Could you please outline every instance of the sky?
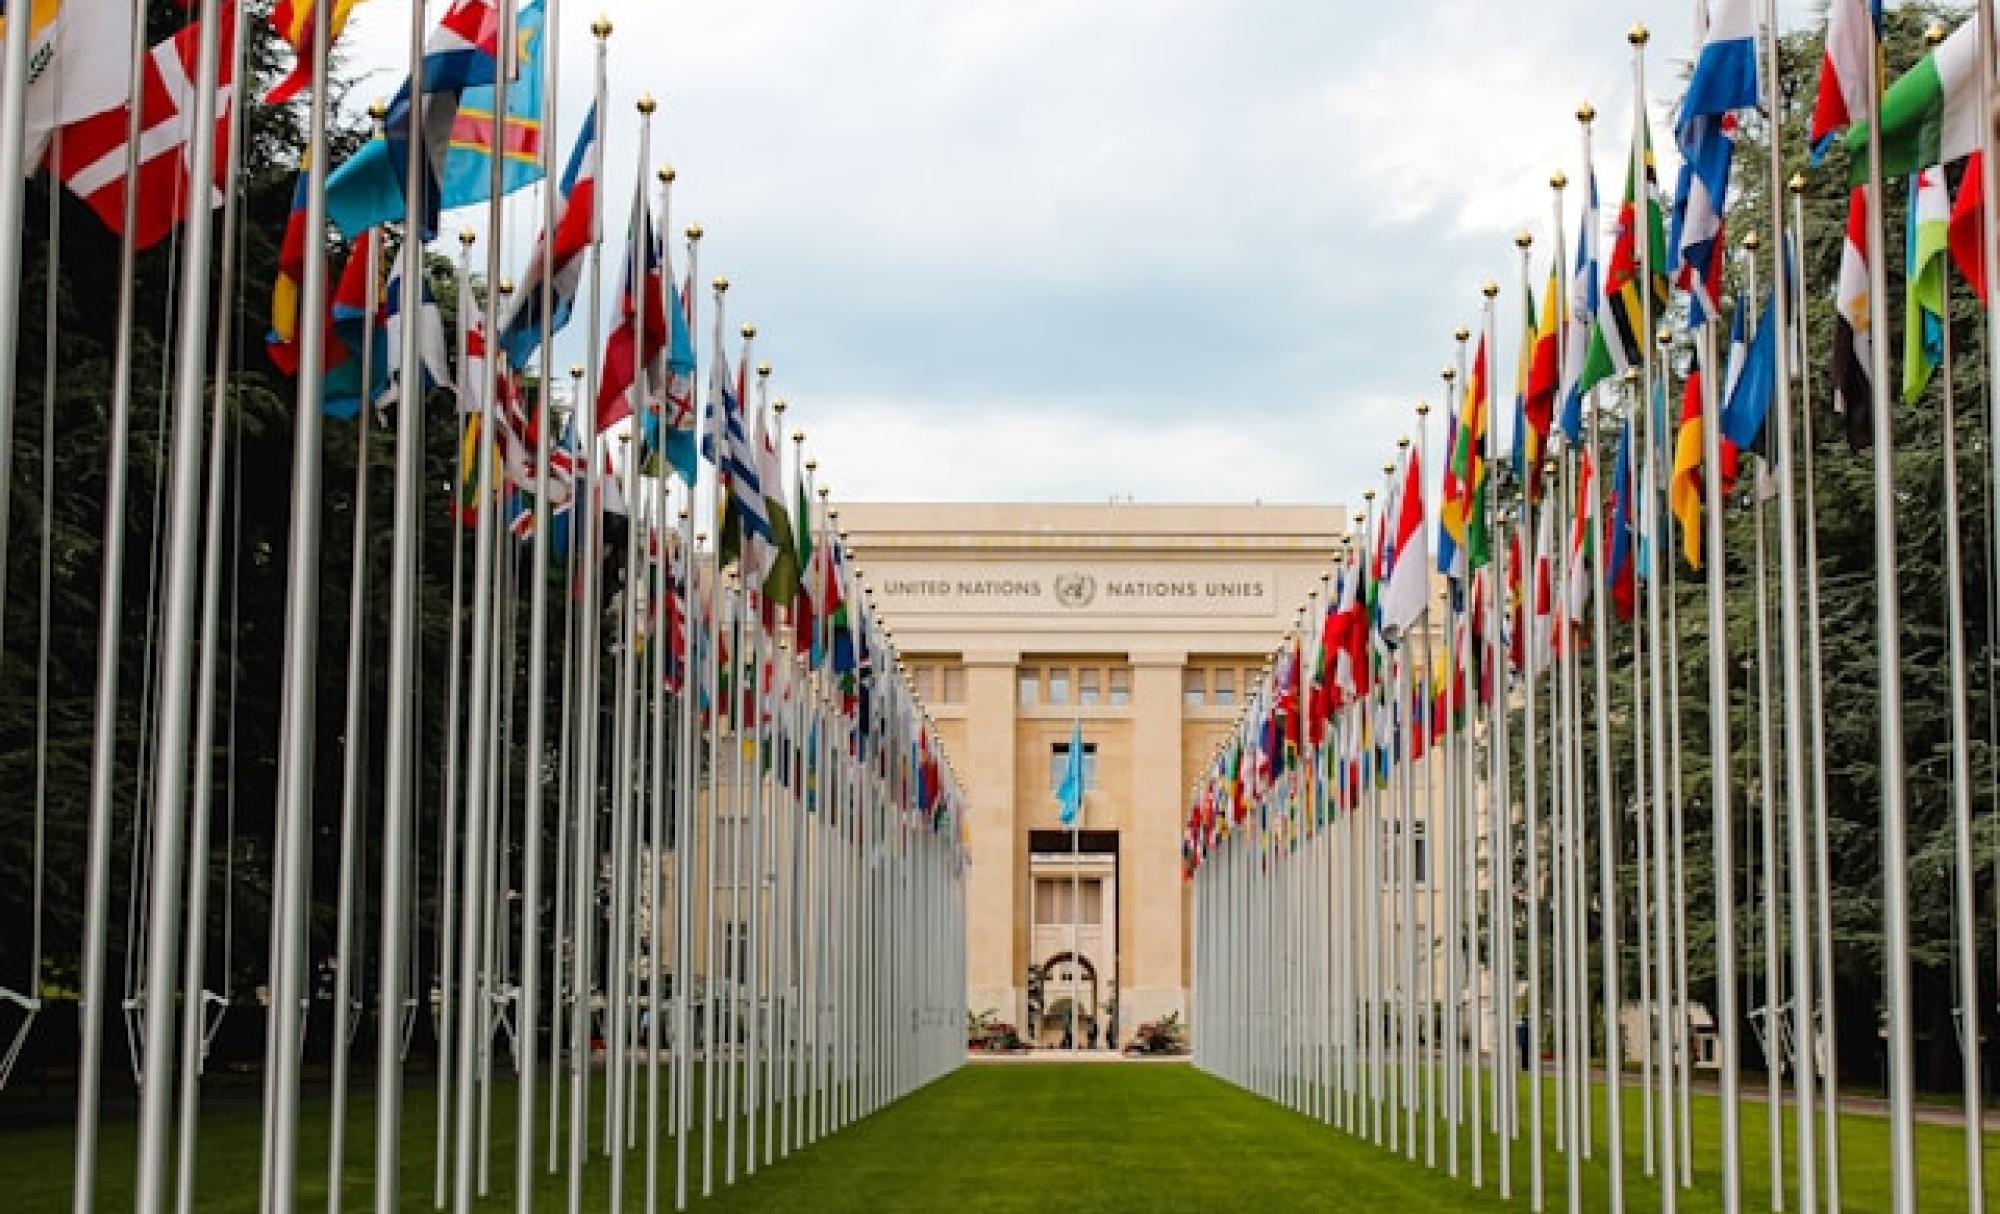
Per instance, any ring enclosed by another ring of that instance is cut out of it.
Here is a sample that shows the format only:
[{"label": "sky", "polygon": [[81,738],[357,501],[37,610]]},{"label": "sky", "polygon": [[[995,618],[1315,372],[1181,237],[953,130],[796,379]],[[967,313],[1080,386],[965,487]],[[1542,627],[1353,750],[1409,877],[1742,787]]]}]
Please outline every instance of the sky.
[{"label": "sky", "polygon": [[[1635,19],[1654,31],[1645,67],[1655,138],[1671,183],[1670,101],[1694,48],[1689,0],[1546,0],[1530,5],[1477,0],[799,0],[599,0],[561,12],[561,157],[591,97],[590,17],[609,15],[606,252],[615,266],[638,162],[636,97],[656,96],[652,163],[675,166],[674,228],[701,223],[700,276],[728,275],[728,328],[755,321],[758,349],[837,499],[917,500],[1353,502],[1416,426],[1415,402],[1438,403],[1457,325],[1479,326],[1482,282],[1499,281],[1499,384],[1510,385],[1521,304],[1517,231],[1529,230],[1538,291],[1553,247],[1552,171],[1583,176],[1578,103],[1594,103],[1596,172],[1608,219],[1621,189],[1633,113],[1633,59],[1624,34]],[[388,94],[400,80],[407,8],[376,0],[357,9],[348,62]],[[524,200],[507,244],[525,259],[536,219]],[[1816,21],[1805,0],[1779,0],[1784,29]],[[563,363],[583,356],[581,321],[558,344]],[[712,314],[704,291],[697,343],[706,361]],[[1429,418],[1428,450],[1443,447],[1441,409]]]}]

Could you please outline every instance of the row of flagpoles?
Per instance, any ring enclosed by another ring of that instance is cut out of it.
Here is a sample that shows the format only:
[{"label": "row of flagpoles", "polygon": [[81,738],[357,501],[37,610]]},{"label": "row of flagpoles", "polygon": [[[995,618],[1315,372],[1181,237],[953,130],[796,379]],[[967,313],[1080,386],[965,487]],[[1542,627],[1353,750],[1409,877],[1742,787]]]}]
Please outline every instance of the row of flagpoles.
[{"label": "row of flagpoles", "polygon": [[[1670,1212],[1695,1185],[1697,1035],[1714,1034],[1721,1208],[1744,1204],[1742,1031],[1750,1026],[1766,1059],[1770,1208],[1842,1208],[1829,848],[1824,686],[1812,420],[1829,395],[1853,445],[1872,448],[1879,697],[1882,987],[1891,1209],[1917,1208],[1907,816],[1883,183],[1912,177],[1903,396],[1914,402],[1941,368],[1949,686],[1950,732],[1953,985],[1961,1029],[1965,1206],[1984,1209],[1980,1010],[1967,674],[1947,264],[1955,264],[1982,300],[1995,268],[1992,0],[1986,0],[1885,92],[1880,5],[1832,2],[1810,131],[1787,130],[1775,5],[1766,0],[1698,4],[1697,50],[1675,127],[1683,168],[1670,204],[1658,192],[1646,115],[1645,28],[1632,30],[1632,151],[1606,263],[1590,148],[1595,109],[1582,107],[1582,171],[1552,176],[1554,249],[1537,319],[1530,235],[1518,238],[1524,311],[1511,452],[1496,439],[1497,284],[1488,282],[1480,333],[1459,329],[1439,490],[1426,494],[1427,407],[1355,520],[1356,530],[1190,796],[1182,853],[1194,896],[1196,1062],[1205,1069],[1418,1160],[1513,1196],[1522,1161],[1531,1208],[1544,1209],[1553,1182],[1576,1210],[1597,1167],[1610,1209],[1625,1207],[1631,1154]],[[1853,181],[1835,304],[1832,381],[1815,387],[1807,363],[1800,263],[1805,177],[1785,174],[1785,145],[1804,138],[1818,155],[1843,143]],[[1756,651],[1733,656],[1755,679],[1736,694],[1756,709],[1750,829],[1762,958],[1740,957],[1737,781],[1727,606],[1731,592],[1752,598]],[[1760,114],[1769,161],[1759,204],[1726,210],[1739,125]],[[1713,935],[1713,1022],[1690,993],[1690,909],[1705,900]],[[1714,888],[1688,887],[1686,817],[1707,802]],[[1706,739],[1681,729],[1702,704],[1681,692],[1684,655],[1706,670]],[[1706,623],[1678,618],[1680,563],[1701,572]],[[1751,511],[1752,551],[1724,554],[1723,502]],[[1572,184],[1584,198],[1574,253],[1562,245]],[[1706,745],[1707,786],[1691,786],[1681,759]],[[1724,357],[1725,280],[1743,283]],[[2000,337],[1989,305],[1986,359],[2000,372]],[[1725,218],[1749,223],[1733,268]],[[1965,161],[1954,202],[1945,169]]]},{"label": "row of flagpoles", "polygon": [[[594,93],[561,176],[555,156],[562,0],[450,0],[435,20],[411,3],[407,77],[357,152],[332,163],[329,55],[354,2],[279,0],[269,19],[298,62],[265,103],[304,97],[307,140],[273,291],[268,353],[297,382],[280,744],[271,890],[259,1208],[290,1211],[300,1203],[307,1065],[328,1067],[327,1208],[342,1209],[353,1163],[369,1158],[373,1208],[468,1208],[497,1189],[526,1211],[546,1192],[576,1211],[589,1188],[615,1209],[707,1194],[929,1081],[962,1061],[964,806],[954,775],[845,548],[836,510],[795,432],[791,457],[749,324],[732,358],[724,319],[725,279],[712,283],[713,340],[699,417],[695,259],[701,228],[686,229],[686,278],[675,279],[668,217],[672,170],[653,168],[651,98],[614,145],[603,17],[590,25]],[[124,1004],[138,1090],[136,1208],[194,1208],[202,1140],[201,1084],[213,1029],[211,861],[226,512],[242,194],[248,5],[197,0],[179,33],[149,49],[142,0],[72,0],[6,25],[0,105],[0,317],[19,322],[24,184],[43,162],[122,236],[84,914],[74,1209],[101,1209],[105,1025],[115,1012],[107,938],[121,909],[131,928]],[[178,258],[159,603],[133,847],[130,906],[113,906],[110,851],[119,832],[120,665],[137,251],[172,235]],[[425,436],[443,424],[461,440],[451,545],[448,681],[442,706],[421,692]],[[344,673],[319,664],[324,419],[358,426],[350,632]],[[621,145],[639,169],[618,290],[607,314],[601,188],[607,149]],[[429,288],[442,213],[478,206],[484,235],[460,234],[454,336]],[[339,808],[315,803],[318,689],[345,688]],[[406,1115],[407,1057],[426,1022],[436,1051],[435,1125]],[[0,510],[5,510],[18,353],[3,342],[0,365]],[[388,524],[369,517],[371,444],[394,446]],[[42,993],[39,858],[35,953],[21,990],[0,990],[33,1021]],[[533,253],[515,263],[511,196],[536,196]],[[580,310],[590,357],[561,374],[554,339]],[[434,1135],[436,1172],[421,1184],[401,1164],[406,1144]],[[373,1086],[372,1136],[350,1144],[351,1095]],[[316,972],[330,982],[332,1027],[309,1039]],[[355,1077],[363,1029],[375,1040],[371,1079]],[[313,886],[327,847],[337,851],[335,888]],[[441,759],[440,800],[424,797],[427,758]],[[385,685],[386,719],[370,723],[371,682]],[[371,636],[370,604],[386,597],[386,637]],[[384,746],[378,787],[365,750],[371,734]]]}]

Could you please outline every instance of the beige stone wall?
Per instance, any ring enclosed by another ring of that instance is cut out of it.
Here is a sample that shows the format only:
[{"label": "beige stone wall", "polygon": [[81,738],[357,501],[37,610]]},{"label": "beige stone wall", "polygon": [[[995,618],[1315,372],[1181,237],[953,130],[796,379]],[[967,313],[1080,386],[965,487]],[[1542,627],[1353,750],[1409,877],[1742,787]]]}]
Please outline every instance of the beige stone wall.
[{"label": "beige stone wall", "polygon": [[[1077,718],[1096,750],[1097,782],[1085,805],[1085,829],[1118,831],[1115,907],[1100,974],[1116,976],[1121,1036],[1170,1011],[1186,1012],[1191,959],[1189,904],[1178,865],[1185,794],[1238,713],[1246,672],[1258,669],[1331,564],[1349,517],[1337,506],[967,505],[848,504],[839,515],[872,598],[912,668],[928,668],[926,700],[968,798],[972,865],[968,896],[968,1005],[1023,1022],[1026,968],[1035,960],[1030,831],[1059,829],[1050,780],[1051,746],[1067,741]],[[1021,703],[1018,679],[1053,668],[1100,670],[1097,704],[1080,706],[1074,677],[1065,703],[1050,704],[1044,677],[1033,705]],[[1232,704],[1187,704],[1183,682],[1189,670],[1229,669]],[[1112,703],[1113,670],[1122,671],[1123,703]]]}]

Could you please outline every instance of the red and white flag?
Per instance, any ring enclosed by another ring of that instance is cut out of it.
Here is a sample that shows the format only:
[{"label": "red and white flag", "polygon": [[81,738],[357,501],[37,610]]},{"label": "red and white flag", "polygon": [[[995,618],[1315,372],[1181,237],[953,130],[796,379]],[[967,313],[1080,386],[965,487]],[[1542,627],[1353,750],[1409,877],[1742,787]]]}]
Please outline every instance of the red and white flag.
[{"label": "red and white flag", "polygon": [[1817,93],[1808,141],[1816,150],[1823,147],[1857,121],[1868,119],[1868,66],[1877,42],[1868,0],[1831,0],[1827,7],[1827,29]]},{"label": "red and white flag", "polygon": [[[146,59],[143,108],[145,123],[139,150],[135,242],[140,249],[153,246],[187,216],[192,126],[197,97],[194,80],[201,34],[198,22],[155,46]],[[65,126],[52,154],[52,171],[115,232],[123,234],[129,102]],[[217,88],[213,182],[207,188],[209,210],[222,204],[227,177],[226,150],[232,106],[235,22],[232,3],[221,8],[220,73]]]}]

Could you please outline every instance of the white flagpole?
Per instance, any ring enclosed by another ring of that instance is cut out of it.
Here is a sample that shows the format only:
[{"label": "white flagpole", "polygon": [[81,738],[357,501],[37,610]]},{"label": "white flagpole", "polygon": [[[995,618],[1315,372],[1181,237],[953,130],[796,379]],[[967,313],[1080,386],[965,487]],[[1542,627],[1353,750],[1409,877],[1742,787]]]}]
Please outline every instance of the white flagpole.
[{"label": "white flagpole", "polygon": [[[108,424],[99,625],[94,704],[79,1015],[80,1034],[73,1192],[73,1214],[90,1214],[96,1207],[104,1010],[108,1004],[105,957],[110,911],[110,857],[118,723],[132,383],[136,273],[137,189],[127,188],[123,200],[116,334]],[[10,22],[5,45],[6,65],[0,69],[0,113],[5,113],[8,133],[0,138],[0,152],[10,140],[19,149],[30,21]],[[145,0],[134,0],[128,80],[135,82],[126,131],[124,178],[136,183],[144,121],[142,81],[147,50],[144,28]],[[0,230],[0,258],[18,258],[19,193],[24,187],[17,149],[13,175],[0,174],[0,206],[14,209],[16,225]],[[14,396],[11,385],[0,405],[0,481],[5,481],[12,461],[11,414]],[[13,367],[11,349],[0,361]]]}]

